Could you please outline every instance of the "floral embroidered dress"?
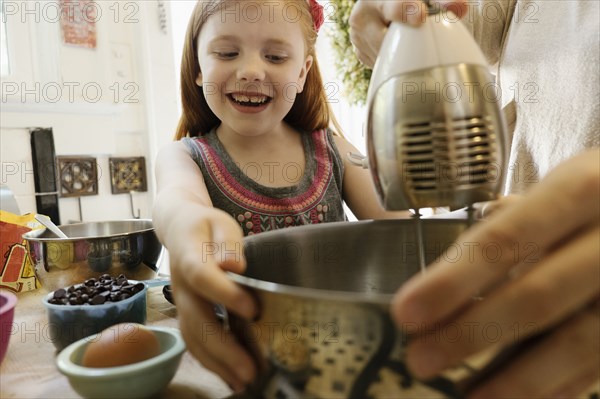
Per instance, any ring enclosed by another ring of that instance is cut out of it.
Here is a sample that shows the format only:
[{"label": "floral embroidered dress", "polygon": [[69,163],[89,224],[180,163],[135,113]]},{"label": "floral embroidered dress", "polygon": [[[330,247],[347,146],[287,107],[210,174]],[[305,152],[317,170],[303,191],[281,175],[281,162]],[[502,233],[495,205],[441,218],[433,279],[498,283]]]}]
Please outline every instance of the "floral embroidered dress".
[{"label": "floral embroidered dress", "polygon": [[306,166],[293,163],[267,165],[269,172],[295,176],[305,171],[297,184],[286,187],[268,187],[260,184],[249,177],[261,172],[261,166],[258,162],[246,165],[242,168],[233,161],[219,140],[215,130],[203,136],[181,139],[191,152],[192,157],[201,169],[213,206],[231,214],[240,224],[246,236],[266,231],[293,226],[347,220],[342,205],[342,194],[343,162],[333,140],[331,131],[323,129],[302,135]]}]

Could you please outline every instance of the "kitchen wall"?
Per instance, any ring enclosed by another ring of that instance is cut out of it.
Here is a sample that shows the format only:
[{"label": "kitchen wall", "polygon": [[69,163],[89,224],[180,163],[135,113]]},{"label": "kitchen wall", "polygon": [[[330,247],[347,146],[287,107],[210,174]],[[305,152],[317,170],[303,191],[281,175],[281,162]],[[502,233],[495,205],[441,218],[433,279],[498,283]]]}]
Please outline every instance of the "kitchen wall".
[{"label": "kitchen wall", "polygon": [[[134,208],[139,210],[142,218],[150,218],[154,186],[154,158],[159,147],[171,140],[178,117],[174,62],[169,20],[169,9],[163,1],[99,1],[90,4],[82,0],[73,2],[17,2],[3,1],[3,20],[6,26],[10,72],[1,77],[0,157],[1,169],[0,183],[8,185],[14,193],[22,213],[35,212],[35,193],[29,134],[31,127],[53,128],[56,156],[91,156],[98,160],[98,195],[59,199],[61,223],[80,220],[80,214],[85,221],[131,218],[130,194],[111,194],[108,157],[146,157],[148,192],[133,193]],[[86,4],[84,20],[94,22],[96,33],[95,49],[66,44],[58,12],[69,12],[73,4]]]},{"label": "kitchen wall", "polygon": [[[85,221],[130,218],[132,214],[130,194],[111,194],[108,157],[146,157],[148,192],[133,194],[134,212],[139,209],[142,218],[150,218],[154,189],[154,159],[159,147],[171,140],[178,119],[178,72],[184,33],[193,4],[192,0],[114,1],[97,1],[87,9],[86,19],[95,22],[97,47],[90,49],[65,44],[57,12],[70,12],[69,5],[86,5],[88,0],[29,2],[1,0],[2,21],[6,21],[8,57],[2,57],[2,66],[9,59],[10,73],[1,77],[0,159],[1,169],[0,183],[12,188],[22,213],[36,212],[33,170],[28,131],[35,127],[52,128],[57,156],[94,156],[98,163],[98,195],[59,199],[61,222],[66,223],[79,220],[81,215]],[[317,50],[329,100],[349,140],[364,153],[364,108],[349,106],[343,96],[343,86],[336,74],[328,31],[333,23],[328,19],[322,29],[317,44]]]}]

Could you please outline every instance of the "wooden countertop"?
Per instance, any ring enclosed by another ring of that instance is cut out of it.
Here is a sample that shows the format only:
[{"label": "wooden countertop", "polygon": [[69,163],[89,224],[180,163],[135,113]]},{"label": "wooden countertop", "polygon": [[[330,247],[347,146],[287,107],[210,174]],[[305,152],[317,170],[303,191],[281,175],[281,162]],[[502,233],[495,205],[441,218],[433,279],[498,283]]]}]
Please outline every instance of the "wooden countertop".
[{"label": "wooden countertop", "polygon": [[[0,398],[37,398],[44,399],[57,398],[64,399],[80,397],[70,386],[67,378],[60,373],[55,365],[56,351],[49,337],[48,322],[42,300],[47,291],[40,289],[35,291],[18,294],[18,300],[7,354],[0,367]],[[222,398],[231,395],[231,389],[215,374],[206,369],[187,352],[183,357],[177,373],[161,397],[182,399],[191,398]],[[147,325],[178,327],[176,308],[164,299],[161,286],[148,289],[147,300]]]}]

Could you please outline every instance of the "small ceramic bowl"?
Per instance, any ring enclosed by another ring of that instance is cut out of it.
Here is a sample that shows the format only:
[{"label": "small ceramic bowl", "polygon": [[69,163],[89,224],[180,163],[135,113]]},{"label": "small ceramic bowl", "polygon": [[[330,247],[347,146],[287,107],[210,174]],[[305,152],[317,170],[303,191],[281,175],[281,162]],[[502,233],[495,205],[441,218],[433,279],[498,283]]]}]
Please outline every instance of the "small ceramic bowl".
[{"label": "small ceramic bowl", "polygon": [[14,317],[14,311],[17,301],[17,297],[13,294],[7,291],[0,291],[0,362],[2,361],[6,353],[12,329],[12,325]]},{"label": "small ceramic bowl", "polygon": [[60,305],[49,303],[50,299],[55,295],[53,291],[44,298],[43,303],[47,310],[50,339],[59,352],[72,343],[81,339],[100,332],[113,325],[126,322],[145,324],[147,316],[146,302],[147,284],[143,283],[145,288],[125,300],[97,305]]},{"label": "small ceramic bowl", "polygon": [[178,368],[185,349],[185,344],[178,329],[163,327],[155,327],[147,326],[158,338],[160,345],[160,354],[152,358],[136,363],[124,366],[101,368],[89,368],[81,365],[82,356],[88,344],[94,340],[98,334],[80,340],[68,346],[57,356],[57,366],[60,372],[68,378],[73,389],[85,398],[146,398],[154,396],[164,390],[174,376]]}]

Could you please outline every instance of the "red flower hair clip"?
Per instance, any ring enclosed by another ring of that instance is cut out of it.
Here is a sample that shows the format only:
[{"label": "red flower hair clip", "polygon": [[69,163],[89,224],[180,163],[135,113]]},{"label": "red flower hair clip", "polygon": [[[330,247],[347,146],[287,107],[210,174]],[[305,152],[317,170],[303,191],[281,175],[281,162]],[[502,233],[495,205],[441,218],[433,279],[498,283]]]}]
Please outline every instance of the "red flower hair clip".
[{"label": "red flower hair clip", "polygon": [[324,17],[323,6],[318,3],[317,0],[308,0],[310,11],[313,21],[313,25],[316,32],[318,32],[320,28],[324,22]]}]

